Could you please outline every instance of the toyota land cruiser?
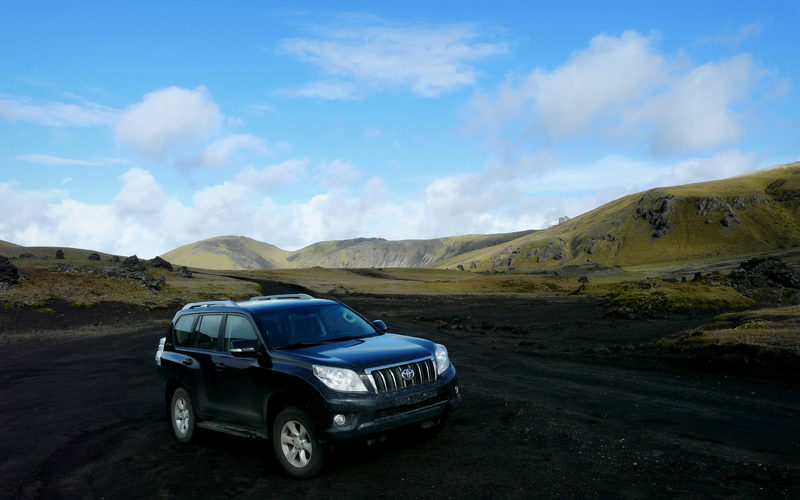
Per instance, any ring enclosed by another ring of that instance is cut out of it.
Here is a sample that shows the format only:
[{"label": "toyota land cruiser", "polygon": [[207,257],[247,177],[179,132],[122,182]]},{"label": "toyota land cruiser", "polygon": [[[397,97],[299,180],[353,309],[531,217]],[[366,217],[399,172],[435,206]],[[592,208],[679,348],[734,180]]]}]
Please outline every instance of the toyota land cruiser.
[{"label": "toyota land cruiser", "polygon": [[337,440],[375,436],[405,426],[440,427],[461,400],[455,372],[444,346],[419,338],[388,333],[382,320],[370,321],[352,309],[340,303],[300,294],[255,297],[246,302],[216,301],[186,304],[174,317],[167,336],[160,339],[156,356],[162,397],[176,438],[188,443],[197,427],[270,440],[278,462],[291,477],[308,478],[318,474],[330,445]]}]

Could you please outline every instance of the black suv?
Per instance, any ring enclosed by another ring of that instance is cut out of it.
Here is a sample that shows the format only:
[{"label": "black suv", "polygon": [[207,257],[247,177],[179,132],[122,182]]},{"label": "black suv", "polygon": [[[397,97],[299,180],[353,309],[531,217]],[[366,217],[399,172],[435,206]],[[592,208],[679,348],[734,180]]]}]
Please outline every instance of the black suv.
[{"label": "black suv", "polygon": [[387,333],[383,321],[370,322],[354,310],[337,302],[299,294],[256,297],[246,302],[217,301],[186,304],[174,317],[168,335],[160,340],[156,357],[162,394],[176,438],[185,442],[191,440],[195,427],[270,439],[278,462],[291,477],[306,478],[316,475],[322,466],[328,446],[335,440],[375,436],[403,426],[418,425],[423,428],[440,428],[451,411],[461,403],[455,372],[444,346],[423,339]]}]

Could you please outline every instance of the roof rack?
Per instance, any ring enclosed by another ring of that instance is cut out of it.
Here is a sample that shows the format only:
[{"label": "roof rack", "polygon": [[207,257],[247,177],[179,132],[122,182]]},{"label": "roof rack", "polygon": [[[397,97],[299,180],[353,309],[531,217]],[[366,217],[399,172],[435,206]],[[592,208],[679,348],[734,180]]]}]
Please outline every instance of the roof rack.
[{"label": "roof rack", "polygon": [[261,296],[251,297],[249,301],[259,301],[282,300],[302,300],[313,299],[315,298],[307,294],[301,293],[296,294],[283,294],[277,295]]},{"label": "roof rack", "polygon": [[182,307],[182,310],[189,309],[209,307],[216,306],[236,306],[235,302],[228,300],[220,300],[216,301],[209,301],[190,303],[187,304]]}]

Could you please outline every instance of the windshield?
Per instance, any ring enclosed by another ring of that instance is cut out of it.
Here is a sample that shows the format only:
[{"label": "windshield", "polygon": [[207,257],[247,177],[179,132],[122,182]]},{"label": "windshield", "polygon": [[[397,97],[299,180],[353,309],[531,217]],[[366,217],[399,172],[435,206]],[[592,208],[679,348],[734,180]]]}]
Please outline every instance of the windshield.
[{"label": "windshield", "polygon": [[323,304],[305,307],[261,312],[258,318],[274,348],[283,349],[328,343],[344,340],[379,335],[375,328],[352,310],[339,304]]}]

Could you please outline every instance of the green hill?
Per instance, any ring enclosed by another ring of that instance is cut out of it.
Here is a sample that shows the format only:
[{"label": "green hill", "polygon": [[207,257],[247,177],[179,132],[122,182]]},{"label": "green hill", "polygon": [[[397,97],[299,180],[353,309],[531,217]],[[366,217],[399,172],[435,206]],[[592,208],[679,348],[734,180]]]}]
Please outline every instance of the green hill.
[{"label": "green hill", "polygon": [[247,270],[285,268],[292,267],[286,259],[289,253],[273,245],[242,236],[222,236],[184,245],[160,256],[172,264],[200,268],[222,270]]},{"label": "green hill", "polygon": [[382,239],[359,239],[324,242],[313,244],[289,255],[286,259],[297,268],[306,268],[315,266],[337,268],[417,267],[430,267],[450,258],[478,249],[489,247],[506,242],[531,233],[532,231],[486,235],[465,235],[426,240],[410,240],[390,241]]},{"label": "green hill", "polygon": [[226,236],[208,239],[186,245],[165,253],[161,257],[176,265],[222,270],[243,270],[322,267],[337,268],[403,267],[429,267],[463,253],[492,246],[516,239],[533,231],[524,231],[504,234],[456,236],[429,240],[413,240],[391,241],[375,238],[364,238],[316,243],[294,252],[286,251],[272,245],[241,236]]},{"label": "green hill", "polygon": [[800,246],[800,161],[729,179],[655,189],[623,197],[552,228],[527,235],[506,243],[468,253],[442,262],[438,267],[461,268],[482,271],[494,271],[551,269],[569,265],[599,264],[628,266],[662,262],[723,258],[782,251]]}]

